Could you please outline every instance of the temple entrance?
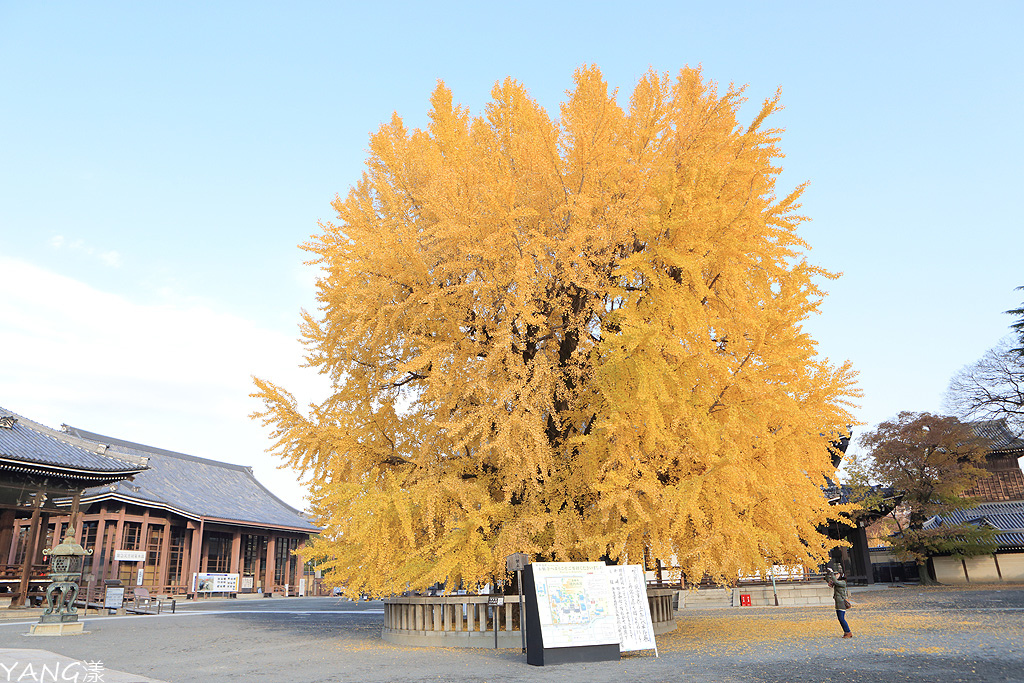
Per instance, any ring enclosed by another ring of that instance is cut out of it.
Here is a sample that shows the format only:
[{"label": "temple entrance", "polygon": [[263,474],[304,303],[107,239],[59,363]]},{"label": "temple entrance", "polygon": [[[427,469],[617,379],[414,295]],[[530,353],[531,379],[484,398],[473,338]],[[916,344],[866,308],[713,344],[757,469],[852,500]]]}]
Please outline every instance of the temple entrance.
[{"label": "temple entrance", "polygon": [[266,536],[248,534],[244,534],[242,538],[243,548],[242,569],[239,588],[239,592],[256,592],[262,588],[263,562],[266,555],[268,540]]}]

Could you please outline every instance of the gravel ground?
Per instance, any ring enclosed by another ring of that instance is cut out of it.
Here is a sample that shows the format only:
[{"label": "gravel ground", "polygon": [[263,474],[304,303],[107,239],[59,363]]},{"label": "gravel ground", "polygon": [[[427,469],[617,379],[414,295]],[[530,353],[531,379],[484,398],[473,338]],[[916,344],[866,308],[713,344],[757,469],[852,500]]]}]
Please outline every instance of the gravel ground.
[{"label": "gravel ground", "polygon": [[28,639],[24,622],[0,621],[0,648],[40,648],[85,661],[101,660],[107,667],[173,683],[243,681],[285,683],[423,681],[480,681],[492,683],[591,681],[754,681],[765,682],[834,681],[846,683],[884,681],[1024,681],[1024,586],[1005,586],[998,589],[888,588],[854,591],[855,607],[847,615],[855,638],[843,640],[834,612],[827,607],[777,608],[690,609],[678,613],[678,630],[658,637],[660,658],[651,653],[626,654],[620,662],[531,667],[518,650],[401,647],[384,643],[379,636],[382,619],[380,602],[352,603],[323,598],[207,602],[180,607],[176,615],[88,618],[86,636]]}]

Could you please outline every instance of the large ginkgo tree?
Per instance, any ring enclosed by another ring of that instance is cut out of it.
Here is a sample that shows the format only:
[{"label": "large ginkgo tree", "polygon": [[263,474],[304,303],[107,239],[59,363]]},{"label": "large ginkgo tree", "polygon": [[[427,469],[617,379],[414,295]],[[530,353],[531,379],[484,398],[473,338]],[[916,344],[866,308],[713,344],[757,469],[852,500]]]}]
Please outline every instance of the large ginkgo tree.
[{"label": "large ginkgo tree", "polygon": [[726,582],[775,562],[820,563],[834,543],[819,532],[836,515],[819,488],[831,470],[829,447],[852,423],[849,401],[857,395],[852,368],[820,358],[802,325],[822,301],[818,282],[835,276],[806,262],[797,203],[803,187],[777,198],[780,131],[764,124],[780,106],[775,95],[745,127],[736,121],[743,89],[720,92],[695,69],[643,76],[624,109],[595,67],[581,68],[554,119],[513,79],[497,84],[482,115],[473,116],[439,83],[425,130],[408,129],[397,115],[371,136],[367,167],[358,183],[332,204],[338,215],[304,246],[322,268],[316,313],[305,313],[302,329],[310,364],[331,379],[332,394],[304,410],[287,391],[263,379],[255,382],[279,453],[310,478],[312,509],[324,531],[312,546],[332,581],[353,593],[387,594],[444,581],[451,588],[503,576],[505,556],[517,550],[547,560],[671,561],[695,579],[706,574]]}]

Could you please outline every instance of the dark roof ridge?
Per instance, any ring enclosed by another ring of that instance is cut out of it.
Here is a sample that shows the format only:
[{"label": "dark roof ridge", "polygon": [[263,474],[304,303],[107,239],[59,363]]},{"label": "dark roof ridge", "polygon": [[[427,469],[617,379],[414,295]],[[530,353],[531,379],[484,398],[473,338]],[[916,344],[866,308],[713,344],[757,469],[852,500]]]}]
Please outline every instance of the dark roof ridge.
[{"label": "dark roof ridge", "polygon": [[68,425],[63,425],[68,431],[85,439],[109,444],[119,448],[128,448],[144,453],[150,453],[242,472],[247,475],[257,486],[278,503],[290,510],[308,519],[309,517],[305,512],[292,506],[277,496],[265,486],[255,476],[251,466],[239,465],[149,446],[121,439],[106,436],[84,430]]},{"label": "dark roof ridge", "polygon": [[277,502],[288,509],[298,514],[312,523],[312,516],[301,510],[292,506],[277,496],[259,481],[254,475],[250,467],[246,469],[252,479],[263,491]]},{"label": "dark roof ridge", "polygon": [[0,407],[0,413],[15,417],[19,424],[38,433],[51,437],[75,447],[116,460],[120,461],[127,465],[126,470],[138,470],[148,468],[148,457],[125,453],[113,454],[106,449],[104,443],[91,441],[63,431],[55,429],[34,421],[6,408]]},{"label": "dark roof ridge", "polygon": [[234,470],[246,472],[252,475],[252,468],[246,465],[242,465],[206,458],[137,443],[84,430],[68,425],[62,425],[66,429],[65,434],[73,434],[86,442],[103,443],[122,449],[128,449],[144,453],[148,453],[176,458]]}]

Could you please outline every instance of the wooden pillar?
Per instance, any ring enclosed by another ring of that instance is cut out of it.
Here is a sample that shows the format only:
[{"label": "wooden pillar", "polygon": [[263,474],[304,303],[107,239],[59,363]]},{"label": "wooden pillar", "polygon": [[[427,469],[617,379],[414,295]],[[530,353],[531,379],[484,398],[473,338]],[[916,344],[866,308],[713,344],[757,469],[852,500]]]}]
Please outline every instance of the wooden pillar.
[{"label": "wooden pillar", "polygon": [[143,516],[140,533],[140,547],[139,549],[148,552],[148,533],[150,525],[149,513],[149,509],[145,509]]},{"label": "wooden pillar", "polygon": [[16,536],[15,534],[16,510],[12,509],[4,509],[0,514],[0,561],[5,564],[10,564],[10,555],[12,551],[13,541]]},{"label": "wooden pillar", "polygon": [[240,558],[241,552],[241,530],[236,528],[233,534],[229,569],[229,573],[239,573]]},{"label": "wooden pillar", "polygon": [[108,560],[110,569],[110,578],[120,578],[120,567],[114,556],[116,551],[122,549],[126,509],[125,505],[122,504],[119,509],[115,531]]},{"label": "wooden pillar", "polygon": [[39,532],[33,553],[33,557],[41,562],[44,558],[42,552],[46,545],[46,538],[49,527],[51,516],[48,512],[41,512],[39,528]]},{"label": "wooden pillar", "polygon": [[165,519],[164,534],[160,552],[160,562],[156,572],[155,580],[158,587],[162,588],[168,586],[169,560],[169,552],[172,529],[171,520],[168,515]]},{"label": "wooden pillar", "polygon": [[[141,567],[143,574],[143,584],[145,584],[145,574],[148,563],[148,556],[149,548],[148,537],[150,525],[150,512],[148,508],[144,510],[141,526],[138,549],[143,551],[144,557],[140,565],[136,565],[136,571]],[[133,576],[133,578],[133,585],[137,582]]]},{"label": "wooden pillar", "polygon": [[69,528],[75,530],[76,539],[81,539],[78,530],[80,511],[80,503],[82,492],[81,490],[76,490],[72,497],[72,503],[68,522],[69,524]]},{"label": "wooden pillar", "polygon": [[[184,544],[180,582],[187,587],[190,587],[192,566],[192,549],[195,537],[198,530],[198,525],[192,520],[186,521],[186,530],[190,532],[190,535]],[[190,588],[187,588],[186,592],[190,592]]]},{"label": "wooden pillar", "polygon": [[192,586],[192,580],[193,574],[201,572],[202,546],[205,520],[201,519],[198,530],[194,531],[191,546],[189,572],[185,583],[189,586],[188,593],[194,593]]},{"label": "wooden pillar", "polygon": [[4,557],[6,564],[15,565],[15,560],[20,537],[21,537],[21,529],[24,524],[21,520],[15,519],[12,531],[12,537],[9,549],[7,551],[5,558]]},{"label": "wooden pillar", "polygon": [[105,510],[101,508],[99,516],[97,520],[97,534],[92,566],[98,585],[102,586],[107,574],[105,565],[110,551],[106,546],[107,519]]},{"label": "wooden pillar", "polygon": [[276,565],[275,558],[275,548],[276,536],[269,535],[268,540],[266,558],[266,564],[264,578],[264,592],[271,592],[274,590],[275,570]]},{"label": "wooden pillar", "polygon": [[40,510],[44,496],[42,491],[36,492],[29,524],[29,534],[26,542],[22,568],[19,584],[19,600],[22,605],[29,605],[29,600],[28,592],[31,569],[34,559],[34,553],[39,536],[40,520]]}]

